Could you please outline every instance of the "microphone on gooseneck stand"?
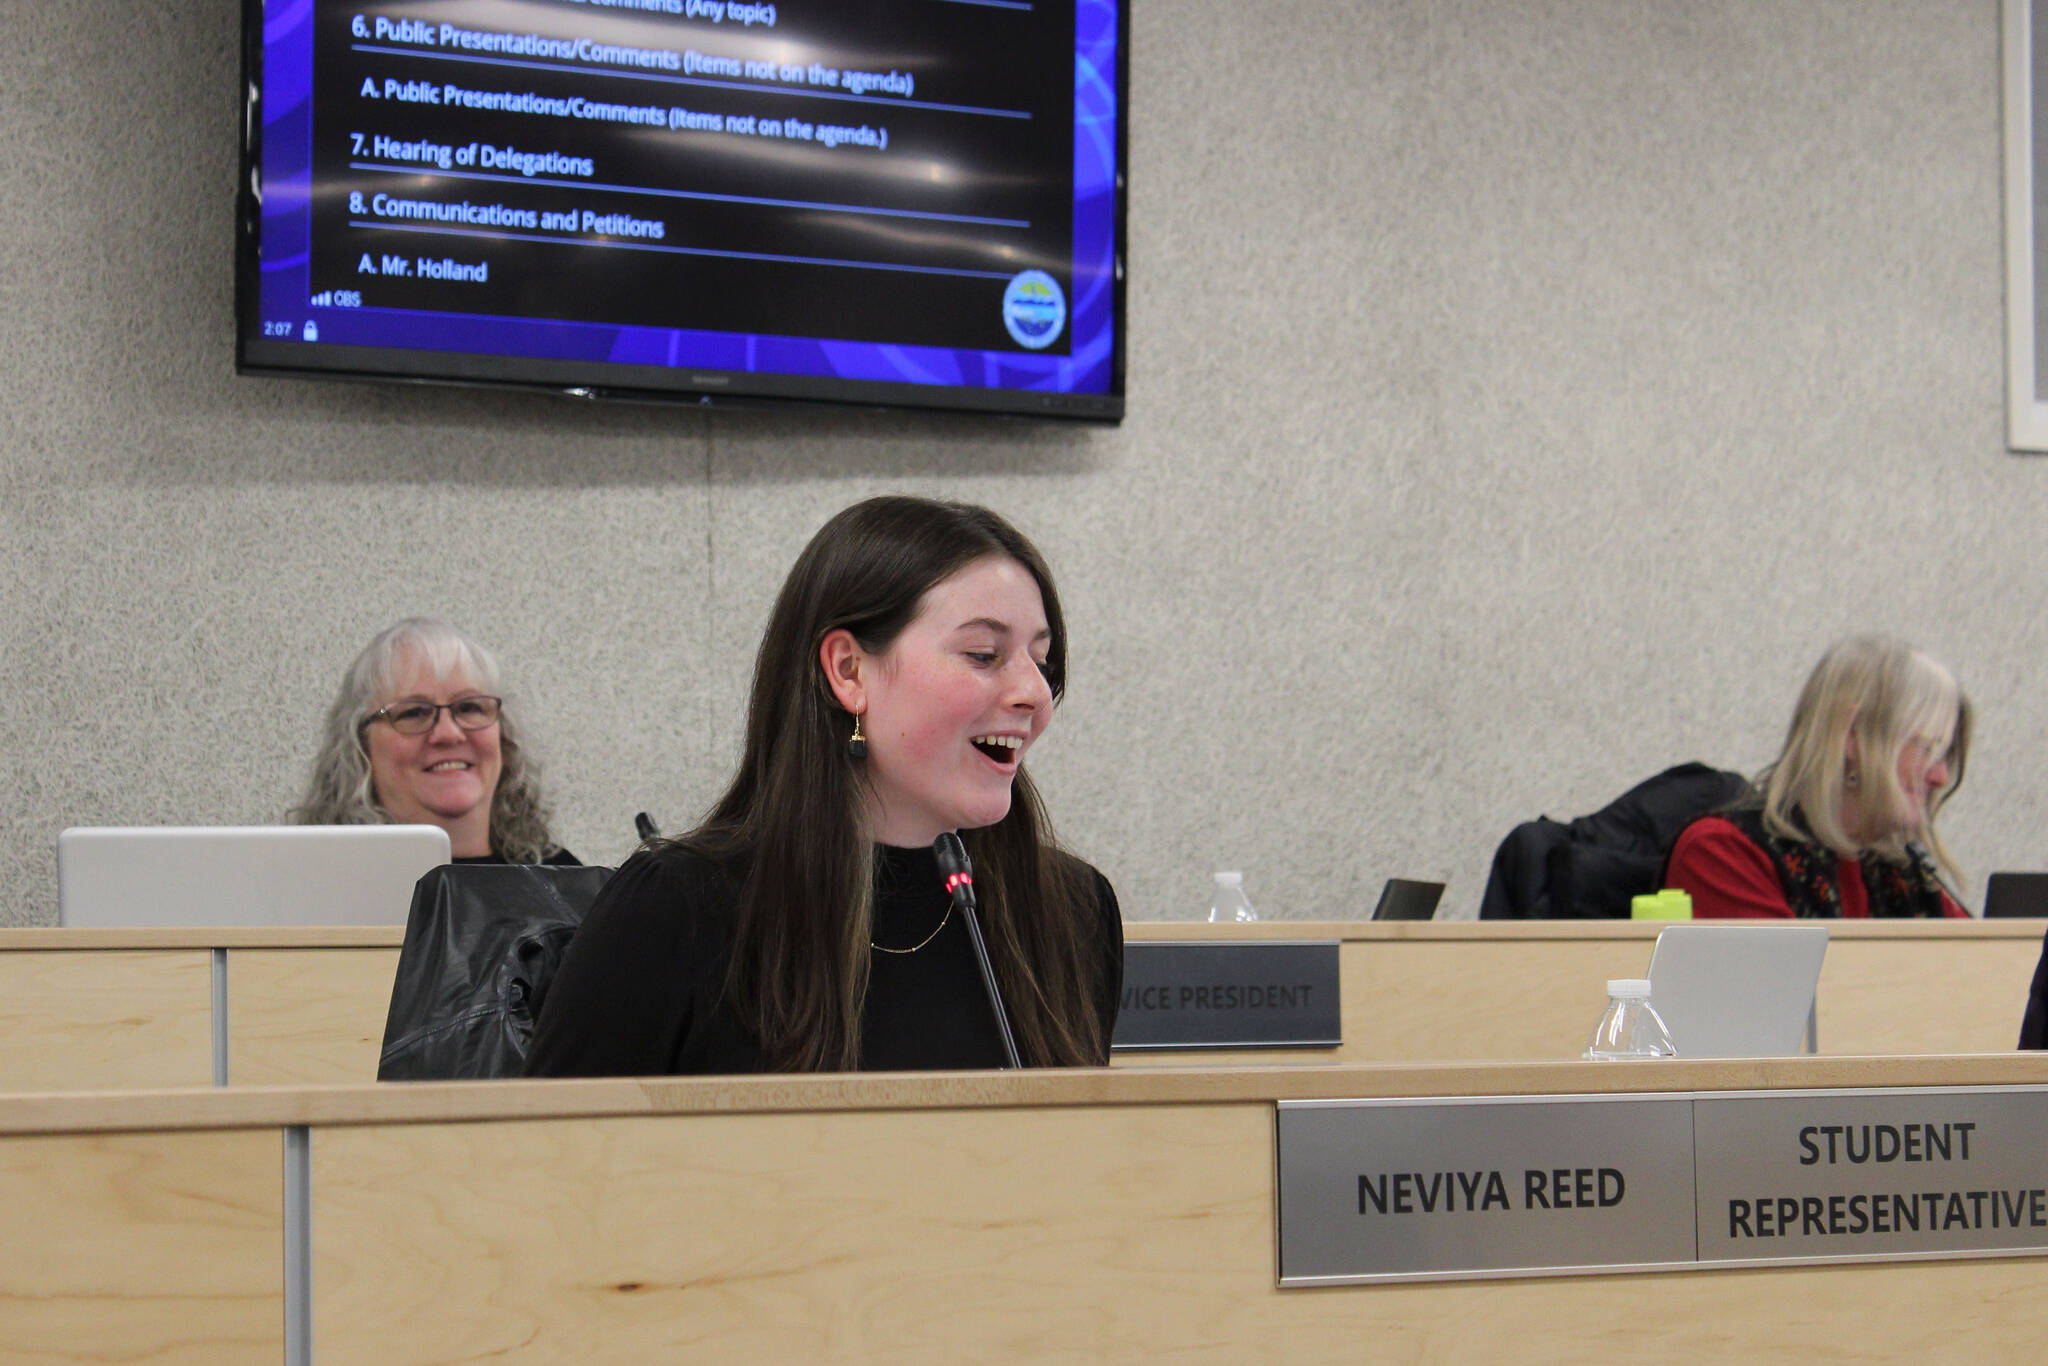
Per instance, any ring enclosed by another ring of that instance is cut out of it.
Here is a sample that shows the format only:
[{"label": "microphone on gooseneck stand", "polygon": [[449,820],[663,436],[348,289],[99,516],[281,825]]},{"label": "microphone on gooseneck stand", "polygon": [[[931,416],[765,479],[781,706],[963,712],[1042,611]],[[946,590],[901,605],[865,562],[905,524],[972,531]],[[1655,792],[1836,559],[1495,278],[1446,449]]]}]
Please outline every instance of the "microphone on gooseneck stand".
[{"label": "microphone on gooseneck stand", "polygon": [[983,982],[999,1031],[1009,1068],[1021,1068],[1021,1061],[979,923],[970,861],[958,834],[949,831],[941,834],[934,843],[934,853],[954,905],[964,917]]}]

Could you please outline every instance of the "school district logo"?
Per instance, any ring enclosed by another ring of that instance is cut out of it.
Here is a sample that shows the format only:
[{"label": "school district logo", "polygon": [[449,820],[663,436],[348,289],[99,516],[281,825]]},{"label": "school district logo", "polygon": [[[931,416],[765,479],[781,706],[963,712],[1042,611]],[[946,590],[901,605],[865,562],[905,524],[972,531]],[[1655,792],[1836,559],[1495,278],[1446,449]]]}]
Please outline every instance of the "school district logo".
[{"label": "school district logo", "polygon": [[1017,343],[1027,349],[1040,350],[1050,346],[1060,335],[1066,319],[1066,301],[1058,283],[1044,271],[1031,270],[1020,273],[1009,282],[1003,298],[1003,317],[1006,328]]}]

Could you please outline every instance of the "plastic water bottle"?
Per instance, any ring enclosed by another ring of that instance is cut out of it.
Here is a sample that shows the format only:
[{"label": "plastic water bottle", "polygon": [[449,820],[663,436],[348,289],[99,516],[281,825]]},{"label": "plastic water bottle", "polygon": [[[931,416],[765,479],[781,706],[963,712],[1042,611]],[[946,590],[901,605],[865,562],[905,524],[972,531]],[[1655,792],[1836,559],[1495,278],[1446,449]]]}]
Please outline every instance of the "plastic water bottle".
[{"label": "plastic water bottle", "polygon": [[1243,890],[1243,873],[1235,871],[1215,872],[1211,906],[1208,917],[1209,923],[1241,923],[1256,922],[1259,918]]},{"label": "plastic water bottle", "polygon": [[1607,982],[1609,1002],[1583,1056],[1590,1060],[1617,1060],[1676,1056],[1676,1050],[1667,1027],[1650,1002],[1651,983],[1646,979],[1614,979]]}]

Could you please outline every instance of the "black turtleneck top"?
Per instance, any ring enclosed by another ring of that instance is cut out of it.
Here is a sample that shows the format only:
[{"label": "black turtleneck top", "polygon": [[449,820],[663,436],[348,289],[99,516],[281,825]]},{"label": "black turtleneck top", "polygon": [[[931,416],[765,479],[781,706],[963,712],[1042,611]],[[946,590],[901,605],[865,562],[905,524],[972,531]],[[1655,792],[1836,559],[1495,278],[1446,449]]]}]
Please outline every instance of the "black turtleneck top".
[{"label": "black turtleneck top", "polygon": [[[723,999],[740,889],[727,870],[697,853],[671,846],[634,855],[606,883],[575,936],[544,1001],[528,1061],[528,1075],[549,1077],[748,1073],[764,1070],[760,1049]],[[869,987],[862,1011],[861,1070],[973,1069],[1003,1067],[1005,1057],[962,916],[949,912],[950,900],[931,850],[879,846]],[[1090,868],[1097,891],[1102,961],[1095,998],[1106,1038],[1113,1029],[1121,987],[1123,943],[1119,910],[1108,880]]]}]

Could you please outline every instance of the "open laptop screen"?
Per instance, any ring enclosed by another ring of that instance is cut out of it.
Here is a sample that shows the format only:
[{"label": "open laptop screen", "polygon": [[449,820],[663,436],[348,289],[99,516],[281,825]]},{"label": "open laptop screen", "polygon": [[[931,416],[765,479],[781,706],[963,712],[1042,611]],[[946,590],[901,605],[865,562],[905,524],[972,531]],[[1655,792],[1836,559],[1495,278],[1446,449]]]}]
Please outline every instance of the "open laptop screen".
[{"label": "open laptop screen", "polygon": [[1650,965],[1651,1003],[1666,1023],[1680,1058],[1789,1056],[1803,1052],[1829,932],[1825,925],[1804,924],[1714,925],[1673,925],[1660,933]]},{"label": "open laptop screen", "polygon": [[405,924],[415,881],[427,870],[450,862],[450,842],[444,829],[429,825],[158,827],[76,827],[61,832],[58,843],[60,925],[67,927],[177,927]]}]

